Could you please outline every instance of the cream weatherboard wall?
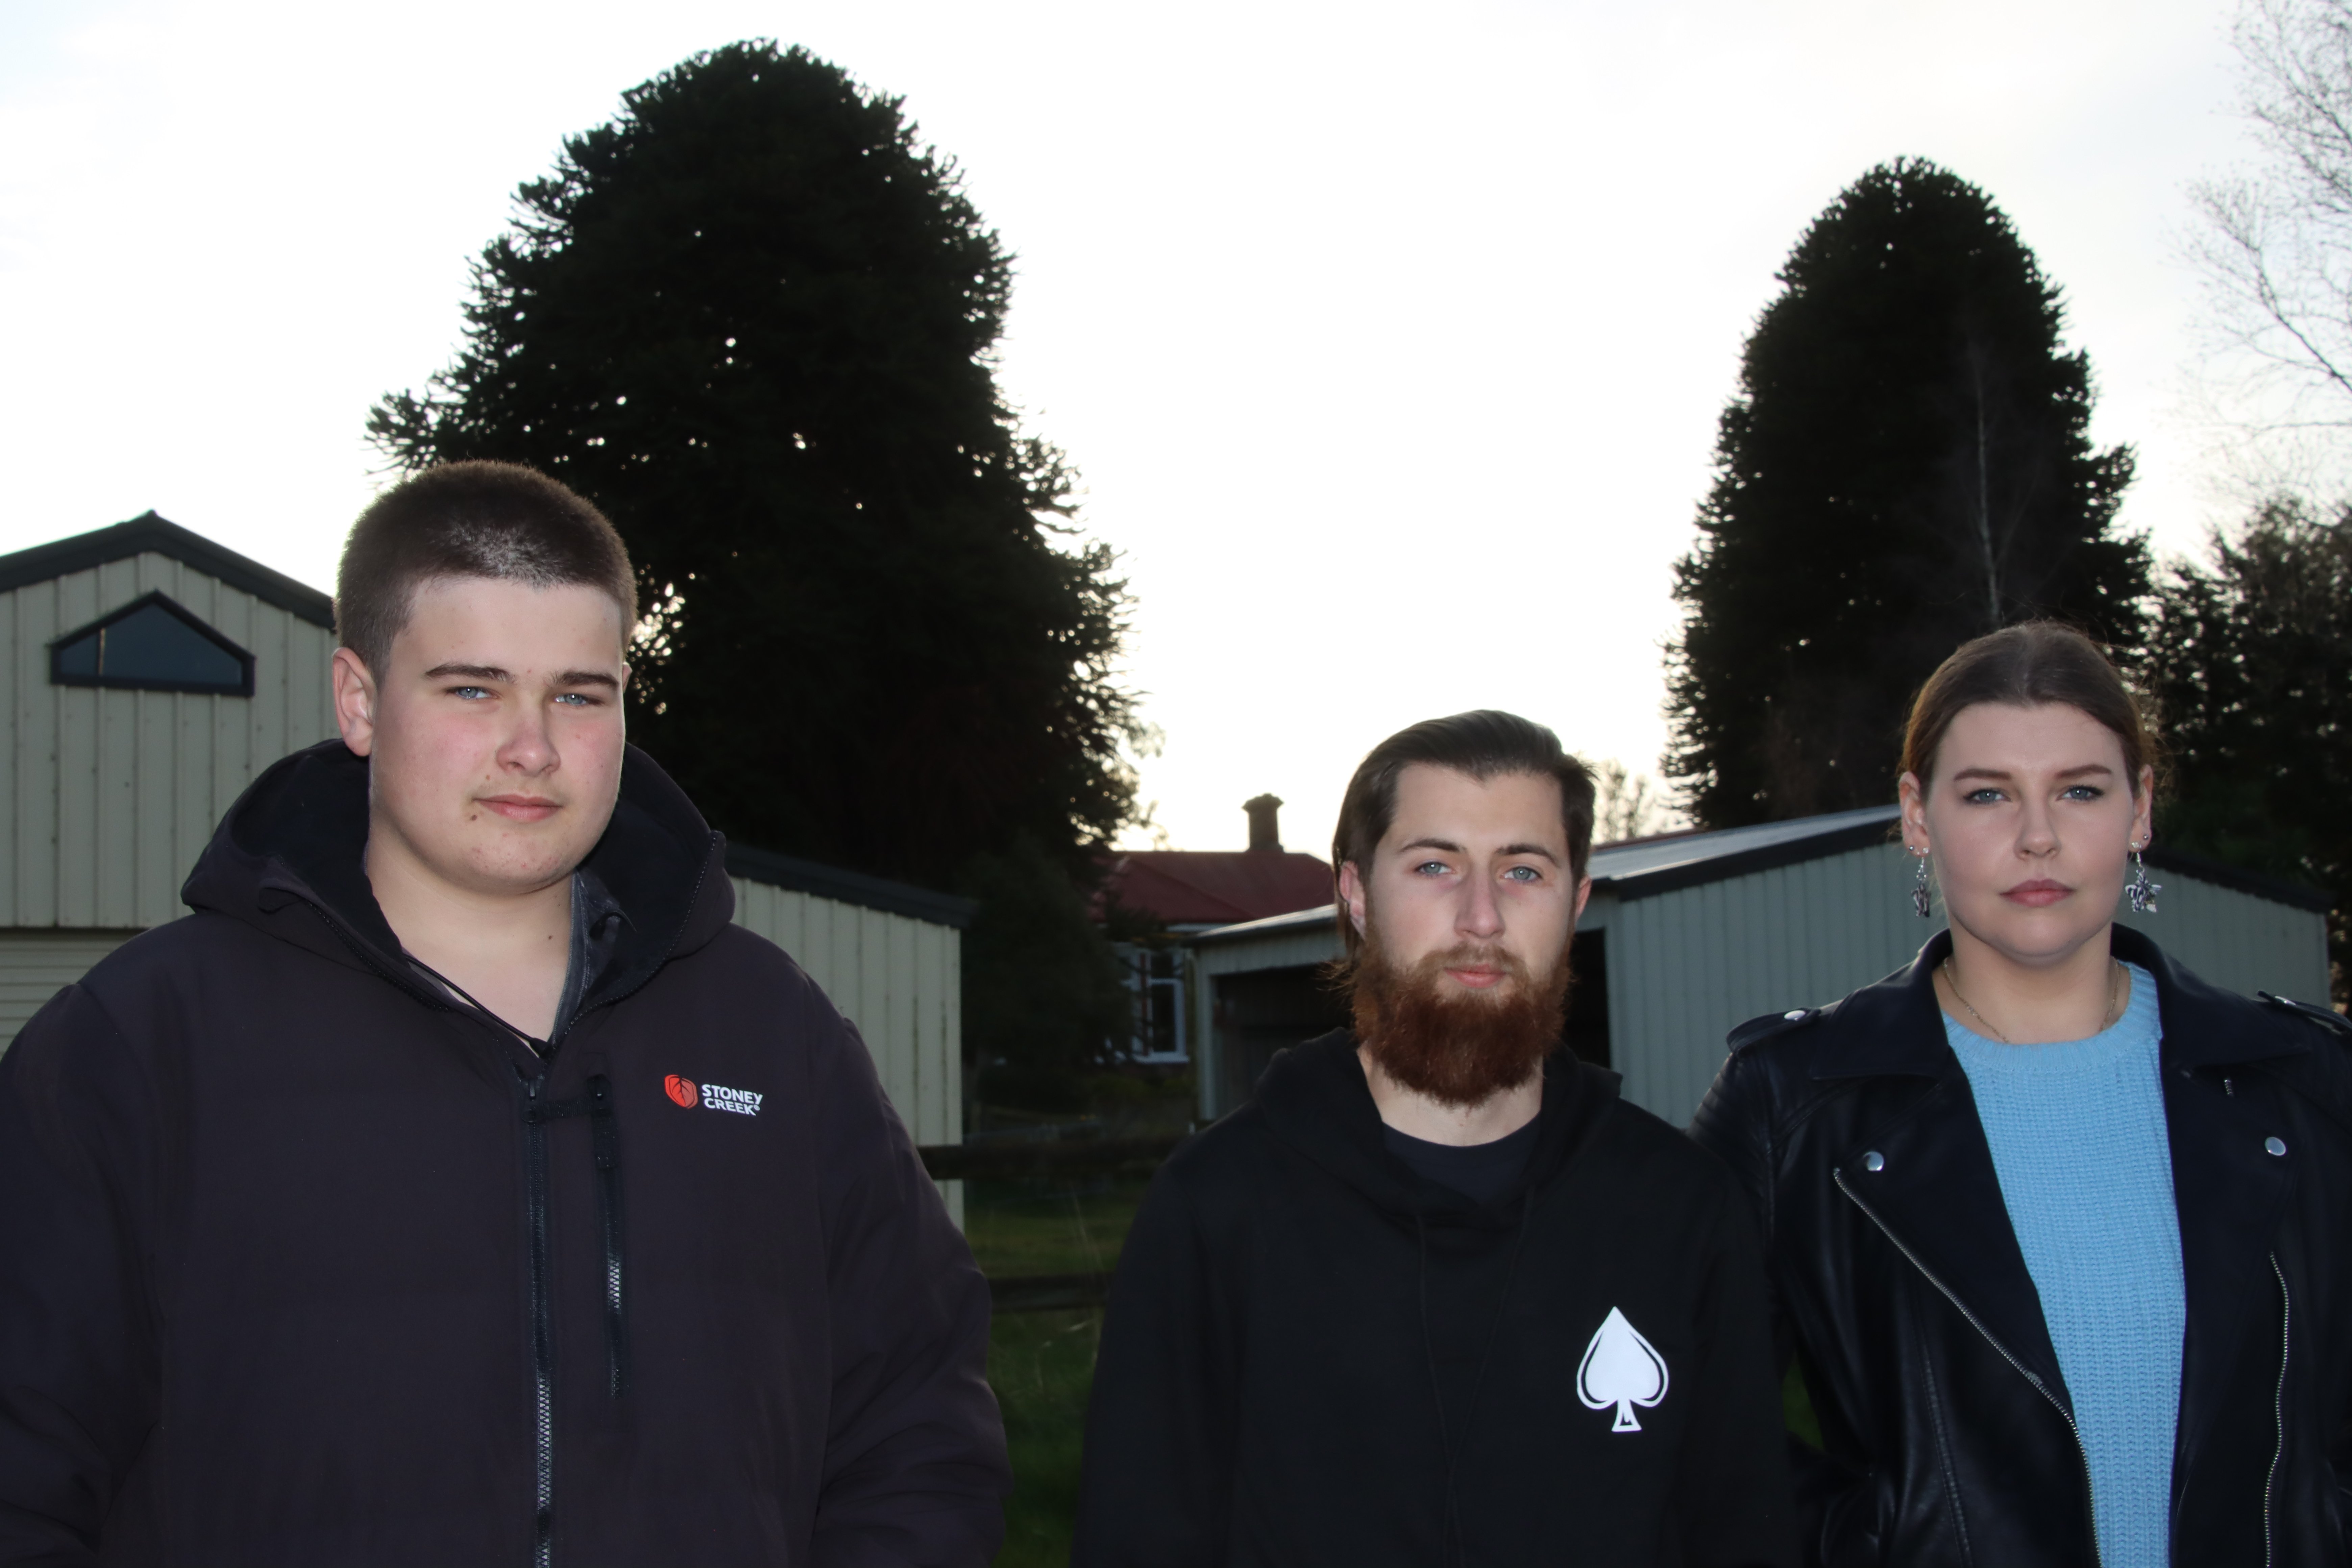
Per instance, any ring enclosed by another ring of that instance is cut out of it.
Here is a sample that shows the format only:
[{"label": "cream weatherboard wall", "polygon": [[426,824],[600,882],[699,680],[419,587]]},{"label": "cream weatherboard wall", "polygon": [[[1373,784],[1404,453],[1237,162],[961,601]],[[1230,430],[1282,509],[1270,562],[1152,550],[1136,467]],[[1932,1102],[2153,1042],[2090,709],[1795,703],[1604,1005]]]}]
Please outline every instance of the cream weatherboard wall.
[{"label": "cream weatherboard wall", "polygon": [[[153,516],[0,559],[0,689],[6,692],[5,765],[0,765],[0,1050],[51,996],[131,935],[184,914],[178,890],[228,806],[268,764],[335,733],[327,675],[334,645],[328,596]],[[758,868],[736,871],[737,921],[789,951],[861,1032],[889,1098],[919,1143],[961,1142],[961,927],[970,917],[962,901],[750,852]],[[63,685],[51,680],[50,646],[150,593],[161,593],[254,657],[251,697]],[[780,884],[815,879],[823,893]]]}]

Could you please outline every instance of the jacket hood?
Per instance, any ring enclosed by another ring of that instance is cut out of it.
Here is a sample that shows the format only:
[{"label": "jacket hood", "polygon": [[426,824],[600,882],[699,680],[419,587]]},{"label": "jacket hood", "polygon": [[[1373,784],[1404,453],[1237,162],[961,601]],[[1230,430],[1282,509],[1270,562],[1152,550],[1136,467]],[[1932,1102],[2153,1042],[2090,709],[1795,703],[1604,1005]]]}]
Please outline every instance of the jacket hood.
[{"label": "jacket hood", "polygon": [[[193,909],[222,914],[335,959],[356,963],[421,992],[373,894],[362,864],[369,826],[369,763],[334,738],[288,756],[266,770],[230,808],[184,887],[181,897]],[[629,746],[613,819],[582,867],[595,875],[624,916],[616,946],[583,1005],[615,998],[638,988],[669,959],[698,949],[722,930],[733,913],[732,886],[724,873],[724,838],[709,828],[684,794],[645,752]],[[314,910],[332,934],[329,939],[315,920],[286,918],[295,910]]]},{"label": "jacket hood", "polygon": [[1618,1098],[1620,1079],[1615,1073],[1580,1062],[1565,1047],[1546,1060],[1538,1140],[1519,1181],[1492,1205],[1482,1206],[1449,1188],[1421,1177],[1384,1146],[1381,1120],[1363,1073],[1353,1032],[1343,1028],[1276,1054],[1260,1079],[1253,1098],[1270,1133],[1385,1211],[1402,1216],[1446,1215],[1473,1225],[1512,1226],[1521,1199],[1550,1181],[1584,1143]]}]

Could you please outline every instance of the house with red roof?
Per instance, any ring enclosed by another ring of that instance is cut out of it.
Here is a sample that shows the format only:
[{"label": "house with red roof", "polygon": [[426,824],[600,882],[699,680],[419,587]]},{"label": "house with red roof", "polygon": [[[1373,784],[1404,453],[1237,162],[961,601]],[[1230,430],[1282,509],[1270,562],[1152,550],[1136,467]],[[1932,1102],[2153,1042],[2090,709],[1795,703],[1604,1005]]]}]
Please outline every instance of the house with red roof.
[{"label": "house with red roof", "polygon": [[[1118,851],[1109,856],[1097,906],[1107,917],[1114,910],[1157,925],[1171,938],[1331,904],[1334,895],[1333,869],[1318,856],[1285,850],[1279,839],[1278,811],[1283,802],[1269,793],[1244,803],[1249,824],[1248,848],[1224,851]],[[1129,1049],[1134,1061],[1174,1067],[1189,1061],[1187,1007],[1192,990],[1189,949],[1170,941],[1146,940],[1115,943],[1129,972],[1136,998],[1137,1034]]]}]

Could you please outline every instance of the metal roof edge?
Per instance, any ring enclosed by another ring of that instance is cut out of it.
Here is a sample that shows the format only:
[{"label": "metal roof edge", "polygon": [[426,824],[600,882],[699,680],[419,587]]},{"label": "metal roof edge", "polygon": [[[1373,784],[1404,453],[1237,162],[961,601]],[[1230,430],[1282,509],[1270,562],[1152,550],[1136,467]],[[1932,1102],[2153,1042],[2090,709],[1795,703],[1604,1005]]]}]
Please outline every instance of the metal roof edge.
[{"label": "metal roof edge", "polygon": [[1337,901],[1318,907],[1260,918],[1196,931],[1186,938],[1185,945],[1249,940],[1256,937],[1287,935],[1325,927],[1336,929]]},{"label": "metal roof edge", "polygon": [[0,556],[0,593],[152,552],[207,574],[229,585],[327,630],[334,629],[331,596],[150,511],[133,520]]},{"label": "metal roof edge", "polygon": [[2147,862],[2157,868],[2174,870],[2197,879],[2323,914],[2332,910],[2336,899],[2326,890],[2284,878],[2251,870],[2207,856],[2161,845],[2153,845],[2143,853]]},{"label": "metal roof edge", "polygon": [[1738,876],[1757,873],[1894,840],[1890,831],[1899,820],[1898,808],[1889,805],[1885,816],[1749,848],[1676,862],[1643,871],[1594,879],[1595,890],[1607,887],[1622,901],[1633,901]]},{"label": "metal roof edge", "polygon": [[730,841],[726,845],[725,864],[730,874],[764,884],[961,930],[969,929],[979,908],[977,900],[763,850]]}]

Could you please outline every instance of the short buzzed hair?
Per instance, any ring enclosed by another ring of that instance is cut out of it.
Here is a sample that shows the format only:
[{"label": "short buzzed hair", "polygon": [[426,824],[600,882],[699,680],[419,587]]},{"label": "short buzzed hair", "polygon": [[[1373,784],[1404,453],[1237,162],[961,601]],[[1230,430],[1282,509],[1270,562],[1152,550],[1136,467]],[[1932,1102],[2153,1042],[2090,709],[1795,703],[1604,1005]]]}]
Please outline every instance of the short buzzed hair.
[{"label": "short buzzed hair", "polygon": [[[1591,773],[1580,760],[1566,752],[1551,729],[1501,710],[1476,710],[1417,723],[1388,738],[1368,752],[1350,781],[1341,805],[1333,844],[1333,869],[1352,862],[1368,883],[1375,850],[1394,821],[1399,777],[1407,766],[1421,763],[1461,773],[1482,783],[1501,774],[1522,774],[1551,778],[1559,784],[1572,884],[1581,884],[1590,863],[1596,795]],[[1341,902],[1338,921],[1349,959],[1356,957],[1361,940]]]},{"label": "short buzzed hair", "polygon": [[520,464],[465,460],[427,468],[396,485],[372,503],[352,525],[341,557],[335,598],[336,635],[371,672],[382,673],[394,639],[408,620],[416,592],[427,583],[449,578],[481,578],[518,582],[538,589],[579,584],[604,590],[621,609],[624,635],[637,620],[635,578],[625,547],[614,528],[594,505],[543,473]]}]

